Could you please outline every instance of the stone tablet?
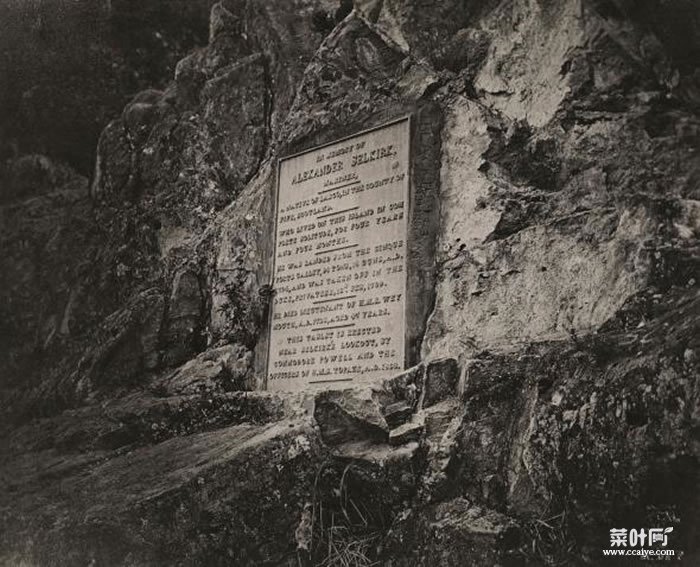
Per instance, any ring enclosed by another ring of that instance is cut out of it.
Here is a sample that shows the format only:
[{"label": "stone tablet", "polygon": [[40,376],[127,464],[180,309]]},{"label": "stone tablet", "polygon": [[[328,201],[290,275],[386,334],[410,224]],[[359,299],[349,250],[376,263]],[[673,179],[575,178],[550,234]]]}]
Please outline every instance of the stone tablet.
[{"label": "stone tablet", "polygon": [[266,387],[271,390],[298,390],[359,384],[394,374],[404,368],[406,352],[405,334],[406,330],[407,233],[409,210],[409,171],[410,125],[408,117],[400,120],[321,147],[281,159],[279,163],[273,282],[275,293],[272,301]]}]

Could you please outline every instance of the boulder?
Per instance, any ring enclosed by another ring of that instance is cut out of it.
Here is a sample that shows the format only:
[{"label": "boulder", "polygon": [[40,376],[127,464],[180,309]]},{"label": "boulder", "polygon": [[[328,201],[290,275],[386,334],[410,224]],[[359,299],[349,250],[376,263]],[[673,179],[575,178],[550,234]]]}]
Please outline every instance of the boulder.
[{"label": "boulder", "polygon": [[340,391],[331,390],[318,393],[315,398],[314,416],[320,428],[322,436],[325,442],[331,445],[337,445],[350,441],[369,439],[379,442],[387,442],[389,429],[380,407],[369,389],[349,389]]},{"label": "boulder", "polygon": [[211,392],[245,390],[246,380],[252,364],[252,353],[241,345],[228,345],[223,347],[208,350],[186,363],[156,386],[157,391],[161,391],[169,395],[201,394]]}]

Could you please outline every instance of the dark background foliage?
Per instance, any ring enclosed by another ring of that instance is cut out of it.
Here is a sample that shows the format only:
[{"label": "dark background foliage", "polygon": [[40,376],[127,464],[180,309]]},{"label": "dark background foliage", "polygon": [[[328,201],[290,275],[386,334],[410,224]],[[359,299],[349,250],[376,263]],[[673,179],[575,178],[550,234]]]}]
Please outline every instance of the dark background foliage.
[{"label": "dark background foliage", "polygon": [[116,116],[133,95],[146,88],[162,88],[171,77],[176,63],[194,47],[207,44],[208,16],[213,0],[0,0],[0,157],[0,161],[20,154],[39,153],[67,162],[83,174],[91,173],[98,136],[108,121]]}]

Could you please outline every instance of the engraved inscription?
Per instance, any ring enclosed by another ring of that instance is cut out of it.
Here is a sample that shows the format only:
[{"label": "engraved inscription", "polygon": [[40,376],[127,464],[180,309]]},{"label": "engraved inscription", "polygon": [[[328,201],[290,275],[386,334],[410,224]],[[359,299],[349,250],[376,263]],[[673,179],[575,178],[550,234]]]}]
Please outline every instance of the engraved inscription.
[{"label": "engraved inscription", "polygon": [[407,233],[408,214],[409,120],[404,120],[280,161],[274,275],[275,292],[271,310],[270,348],[268,362],[268,390],[300,390],[306,388],[358,383],[389,375],[404,368],[404,357]]}]

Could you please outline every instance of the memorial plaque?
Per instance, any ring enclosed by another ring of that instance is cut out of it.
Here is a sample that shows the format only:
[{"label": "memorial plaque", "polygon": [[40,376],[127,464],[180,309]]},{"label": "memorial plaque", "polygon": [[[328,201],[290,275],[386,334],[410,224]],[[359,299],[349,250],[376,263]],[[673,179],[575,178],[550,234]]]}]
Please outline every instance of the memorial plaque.
[{"label": "memorial plaque", "polygon": [[273,294],[266,387],[271,390],[292,390],[351,385],[389,376],[403,369],[405,360],[407,231],[409,207],[409,160],[410,134],[409,119],[406,118],[279,161]]}]

